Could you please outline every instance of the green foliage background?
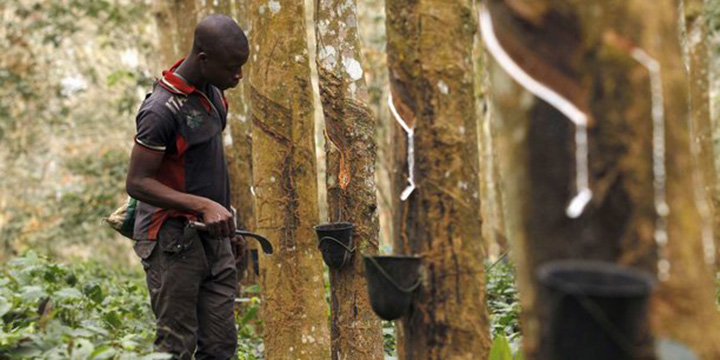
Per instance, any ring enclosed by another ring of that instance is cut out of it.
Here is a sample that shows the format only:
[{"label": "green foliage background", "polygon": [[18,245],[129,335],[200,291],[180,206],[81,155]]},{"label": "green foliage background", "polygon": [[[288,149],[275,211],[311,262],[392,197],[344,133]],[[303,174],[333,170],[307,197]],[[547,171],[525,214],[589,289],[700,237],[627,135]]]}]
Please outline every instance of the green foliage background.
[{"label": "green foliage background", "polygon": [[65,0],[60,1],[0,0],[3,25],[0,29],[0,46],[3,50],[0,65],[0,166],[3,174],[0,178],[0,261],[29,249],[64,258],[92,258],[128,262],[127,245],[100,221],[124,199],[124,178],[134,126],[134,113],[144,91],[149,88],[152,79],[146,59],[152,48],[149,5],[143,1]]}]

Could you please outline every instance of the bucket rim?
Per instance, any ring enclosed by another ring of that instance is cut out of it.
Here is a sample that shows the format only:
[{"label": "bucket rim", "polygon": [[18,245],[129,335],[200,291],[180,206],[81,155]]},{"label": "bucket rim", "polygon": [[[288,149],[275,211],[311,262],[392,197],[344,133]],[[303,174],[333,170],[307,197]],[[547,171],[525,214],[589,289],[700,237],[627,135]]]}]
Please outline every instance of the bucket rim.
[{"label": "bucket rim", "polygon": [[[537,271],[537,278],[540,283],[552,289],[561,291],[571,295],[577,295],[607,297],[624,297],[647,296],[656,288],[657,282],[651,274],[645,271],[610,262],[598,261],[566,260],[548,262],[540,266]],[[598,273],[607,276],[628,279],[635,284],[619,284],[611,285],[587,283],[583,284],[573,281],[569,281],[555,277],[557,272],[578,271]]]},{"label": "bucket rim", "polygon": [[313,225],[313,229],[317,231],[341,231],[343,230],[354,229],[355,227],[354,223],[350,222],[342,221],[344,222],[332,222],[324,223],[314,226]]},{"label": "bucket rim", "polygon": [[382,259],[395,259],[402,260],[400,259],[415,260],[421,260],[422,258],[421,256],[417,255],[411,255],[400,254],[396,255],[363,255],[363,258],[367,258],[371,257],[377,260]]}]

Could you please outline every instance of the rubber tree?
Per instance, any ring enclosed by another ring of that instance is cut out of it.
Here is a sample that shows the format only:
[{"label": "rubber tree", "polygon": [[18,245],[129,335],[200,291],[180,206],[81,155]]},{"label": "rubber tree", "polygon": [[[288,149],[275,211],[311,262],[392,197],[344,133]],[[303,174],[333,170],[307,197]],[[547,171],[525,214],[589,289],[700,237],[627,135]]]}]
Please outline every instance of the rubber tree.
[{"label": "rubber tree", "polygon": [[396,194],[408,194],[408,153],[414,161],[413,181],[417,186],[404,201],[398,200],[396,224],[395,250],[399,253],[421,255],[423,262],[424,276],[411,312],[398,322],[398,356],[403,359],[485,359],[489,349],[489,322],[484,302],[485,292],[480,210],[477,132],[473,78],[473,37],[475,29],[474,13],[471,1],[387,0],[386,4],[387,52],[392,98],[400,119],[413,129],[414,148],[409,152],[404,130],[399,127],[397,168],[402,170],[395,179]]},{"label": "rubber tree", "polygon": [[489,81],[486,63],[487,59],[479,31],[474,38],[473,59],[477,122],[479,158],[479,176],[481,203],[481,212],[484,222],[482,228],[483,237],[486,254],[489,259],[494,260],[507,253],[508,247],[505,228],[500,176],[498,169],[497,156],[493,138],[492,114],[489,96]]},{"label": "rubber tree", "polygon": [[152,9],[158,31],[158,46],[160,55],[159,60],[163,62],[157,65],[159,70],[164,70],[170,67],[174,62],[188,54],[193,40],[194,28],[198,21],[197,16],[201,9],[198,5],[196,0],[153,0]]},{"label": "rubber tree", "polygon": [[[251,191],[252,183],[252,124],[250,120],[250,111],[249,82],[246,78],[239,86],[225,92],[229,111],[224,137],[226,149],[226,157],[229,172],[232,202],[237,211],[237,224],[238,228],[252,231],[255,227],[254,210],[254,198]],[[249,20],[246,0],[217,0],[205,2],[205,15],[212,14],[225,14],[236,20],[246,34],[250,34]],[[243,275],[239,273],[240,281],[246,285],[256,284],[256,279],[250,249],[258,250],[255,242],[250,240],[245,254],[240,255],[242,264],[238,270],[245,271]],[[244,77],[249,75],[252,62],[249,61],[243,68]]]},{"label": "rubber tree", "polygon": [[369,97],[368,104],[372,110],[377,123],[375,135],[377,147],[376,173],[375,173],[378,203],[378,214],[380,227],[379,234],[380,247],[387,246],[392,247],[393,237],[393,213],[390,174],[393,170],[394,158],[392,154],[392,145],[394,141],[393,132],[395,124],[391,119],[387,104],[388,89],[388,81],[386,57],[385,0],[363,0],[357,4],[358,14],[358,27],[362,45],[361,49],[364,78],[367,84]]},{"label": "rubber tree", "polygon": [[720,255],[720,214],[716,211],[720,203],[720,188],[717,184],[718,179],[715,162],[713,139],[714,127],[711,119],[710,104],[710,81],[709,66],[710,52],[708,46],[708,26],[705,14],[705,0],[682,0],[684,13],[686,62],[687,60],[691,114],[691,125],[690,129],[694,142],[697,160],[702,171],[705,195],[708,199],[713,218],[713,231],[715,238],[716,255]]},{"label": "rubber tree", "polygon": [[325,122],[327,175],[326,180],[329,220],[333,222],[348,221],[354,224],[353,245],[356,249],[350,263],[339,269],[330,269],[331,325],[331,359],[384,359],[384,348],[380,322],[373,312],[369,302],[362,255],[376,254],[378,250],[378,221],[375,176],[376,147],[375,136],[376,124],[374,115],[368,105],[368,92],[360,62],[361,54],[358,32],[357,9],[355,1],[335,0],[316,0],[315,5],[315,29],[317,48],[317,64],[320,94]]},{"label": "rubber tree", "polygon": [[577,126],[553,105],[532,95],[539,93],[537,85],[520,85],[506,72],[508,60],[492,61],[491,78],[500,161],[506,197],[508,227],[513,244],[522,307],[523,340],[526,358],[536,359],[547,340],[541,336],[549,311],[547,299],[539,297],[535,273],[537,267],[552,261],[571,258],[606,261],[643,269],[662,278],[651,299],[650,324],[654,336],[673,338],[689,345],[704,359],[720,358],[713,268],[706,264],[704,231],[710,224],[698,210],[699,199],[693,195],[697,179],[690,148],[688,92],[677,33],[677,3],[669,0],[650,2],[640,0],[604,1],[510,1],[492,0],[487,2],[497,42],[521,70],[585,114],[588,120],[588,174],[592,198],[585,208],[568,216],[568,205],[578,192],[577,174],[581,174],[575,143]]},{"label": "rubber tree", "polygon": [[312,227],[318,223],[318,197],[314,135],[312,93],[307,45],[305,20],[303,3],[289,0],[271,1],[250,0],[248,10],[251,21],[250,47],[251,51],[250,88],[253,130],[253,164],[257,230],[268,237],[275,247],[273,256],[261,256],[261,283],[263,287],[263,309],[265,355],[267,359],[330,359],[330,341],[323,278],[322,260],[316,248],[316,238]]}]

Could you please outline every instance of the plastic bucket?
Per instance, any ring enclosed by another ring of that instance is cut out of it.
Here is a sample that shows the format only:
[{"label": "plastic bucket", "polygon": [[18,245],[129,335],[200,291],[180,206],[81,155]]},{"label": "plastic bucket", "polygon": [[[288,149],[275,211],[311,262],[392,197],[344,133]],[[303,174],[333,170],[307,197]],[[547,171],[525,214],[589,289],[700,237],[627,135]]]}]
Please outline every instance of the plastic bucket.
[{"label": "plastic bucket", "polygon": [[364,259],[367,284],[371,305],[375,313],[381,318],[387,320],[394,320],[404,315],[408,310],[412,302],[414,291],[420,286],[420,272],[421,258],[416,256],[365,256]]},{"label": "plastic bucket", "polygon": [[338,222],[319,225],[314,227],[318,238],[318,247],[322,254],[324,262],[332,269],[338,269],[343,267],[351,258],[355,249],[353,242],[352,236],[354,228],[353,224],[349,222]]},{"label": "plastic bucket", "polygon": [[537,271],[541,294],[549,298],[549,322],[543,332],[543,358],[557,360],[616,360],[635,359],[639,349],[636,345],[642,342],[647,325],[647,313],[649,296],[655,285],[654,277],[649,273],[605,262],[571,261],[558,261],[541,266]]}]

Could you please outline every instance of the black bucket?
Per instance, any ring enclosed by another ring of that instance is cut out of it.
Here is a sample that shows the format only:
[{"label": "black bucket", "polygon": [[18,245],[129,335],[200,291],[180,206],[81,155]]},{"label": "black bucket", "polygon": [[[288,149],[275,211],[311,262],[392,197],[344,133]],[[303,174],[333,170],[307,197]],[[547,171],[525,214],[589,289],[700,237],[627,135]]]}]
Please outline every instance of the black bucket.
[{"label": "black bucket", "polygon": [[414,291],[420,286],[420,272],[421,258],[416,256],[364,256],[366,277],[371,305],[375,313],[384,320],[394,320],[404,315],[411,306]]},{"label": "black bucket", "polygon": [[318,247],[321,251],[324,262],[332,269],[339,269],[349,262],[355,250],[353,246],[352,234],[355,226],[349,222],[339,222],[319,225],[314,227],[318,238]]},{"label": "black bucket", "polygon": [[543,347],[544,358],[556,360],[612,360],[636,359],[638,354],[644,350],[637,346],[645,341],[647,326],[647,311],[649,296],[656,283],[651,274],[611,263],[580,261],[558,261],[541,266],[537,273],[541,288],[541,296],[547,296],[549,301],[549,321],[543,331]]}]

